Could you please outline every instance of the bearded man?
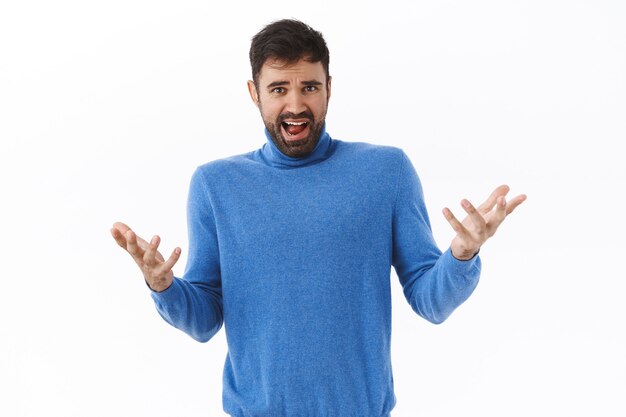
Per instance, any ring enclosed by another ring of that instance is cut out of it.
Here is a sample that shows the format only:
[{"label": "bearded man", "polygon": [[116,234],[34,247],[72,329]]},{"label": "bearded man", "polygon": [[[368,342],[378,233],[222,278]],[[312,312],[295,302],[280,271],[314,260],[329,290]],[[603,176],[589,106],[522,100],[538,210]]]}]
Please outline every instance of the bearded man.
[{"label": "bearded man", "polygon": [[468,298],[478,283],[481,263],[478,250],[504,220],[525,198],[523,194],[506,202],[507,186],[499,186],[478,209],[465,199],[461,204],[468,216],[461,222],[446,208],[442,212],[457,235],[443,253],[434,242],[418,176],[407,155],[400,148],[333,139],[326,129],[325,118],[331,93],[328,50],[321,34],[300,21],[282,20],[270,24],[253,37],[250,53],[253,80],[248,81],[248,90],[264,121],[266,142],[256,151],[206,163],[198,168],[192,177],[188,199],[189,257],[183,277],[174,277],[172,270],[182,251],[177,247],[166,261],[158,250],[160,238],[156,235],[148,243],[122,223],[115,223],[111,233],[119,245],[130,253],[141,269],[159,313],[170,324],[205,343],[225,325],[228,347],[223,373],[223,410],[233,417],[320,417],[324,416],[389,417],[395,401],[390,352],[391,322],[390,268],[394,266],[408,302],[417,314],[433,323],[441,323]]}]

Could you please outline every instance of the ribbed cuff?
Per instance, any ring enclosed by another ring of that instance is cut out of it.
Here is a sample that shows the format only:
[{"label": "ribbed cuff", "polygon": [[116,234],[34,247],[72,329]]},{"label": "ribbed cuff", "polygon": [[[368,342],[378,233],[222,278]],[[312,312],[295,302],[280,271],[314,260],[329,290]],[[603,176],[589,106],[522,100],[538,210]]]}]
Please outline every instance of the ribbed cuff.
[{"label": "ribbed cuff", "polygon": [[148,287],[150,290],[152,298],[156,301],[162,302],[166,302],[169,300],[173,300],[179,298],[180,289],[179,278],[174,277],[172,284],[166,289],[162,291],[158,292],[154,290],[148,285]]},{"label": "ribbed cuff", "polygon": [[448,248],[443,254],[446,264],[449,265],[451,272],[465,276],[469,278],[477,278],[480,273],[481,269],[481,260],[479,256],[480,251],[476,253],[473,257],[468,260],[459,260],[453,256],[450,248]]}]

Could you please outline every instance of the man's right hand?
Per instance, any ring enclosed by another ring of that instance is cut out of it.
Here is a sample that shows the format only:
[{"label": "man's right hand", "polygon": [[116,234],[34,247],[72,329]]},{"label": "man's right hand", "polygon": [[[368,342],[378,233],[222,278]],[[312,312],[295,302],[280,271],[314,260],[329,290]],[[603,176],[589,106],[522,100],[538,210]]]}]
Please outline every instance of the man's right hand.
[{"label": "man's right hand", "polygon": [[115,222],[111,230],[111,233],[117,244],[129,253],[140,268],[149,287],[156,292],[160,292],[166,290],[172,284],[174,277],[172,270],[173,266],[178,260],[181,253],[181,249],[176,247],[170,256],[166,261],[158,250],[160,242],[160,237],[155,235],[149,243],[136,235],[126,224],[119,222]]}]

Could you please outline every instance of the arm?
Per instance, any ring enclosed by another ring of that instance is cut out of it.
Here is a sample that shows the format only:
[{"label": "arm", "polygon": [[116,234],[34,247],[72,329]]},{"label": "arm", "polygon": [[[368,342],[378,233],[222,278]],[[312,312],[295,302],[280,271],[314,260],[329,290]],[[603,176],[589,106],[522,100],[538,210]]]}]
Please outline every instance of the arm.
[{"label": "arm", "polygon": [[419,315],[434,323],[441,323],[461,304],[470,296],[478,282],[481,263],[477,254],[482,246],[496,231],[499,226],[510,213],[527,198],[521,194],[507,202],[505,197],[510,188],[505,185],[496,188],[486,201],[477,208],[465,199],[460,203],[468,216],[460,223],[448,208],[444,208],[443,214],[457,234],[454,238],[449,249],[441,254],[434,242],[425,206],[420,182],[413,166],[403,151],[393,221],[393,263],[402,285],[405,296],[412,307]]},{"label": "arm", "polygon": [[180,249],[176,248],[166,263],[157,249],[160,241],[157,235],[149,244],[140,238],[127,226],[121,223],[115,223],[111,232],[117,243],[131,254],[142,270],[158,312],[168,323],[188,334],[197,341],[206,342],[220,329],[223,323],[221,283],[217,237],[213,214],[201,173],[197,170],[192,177],[188,200],[189,256],[183,279],[174,277],[171,269],[180,255]]},{"label": "arm", "polygon": [[414,311],[420,316],[433,323],[441,323],[460,305],[471,295],[479,280],[481,262],[477,255],[466,261],[457,260],[448,249],[442,254],[435,243],[424,201],[422,187],[416,172],[407,156],[402,152],[393,218],[393,250],[392,263],[398,275],[405,296]]},{"label": "arm", "polygon": [[223,323],[223,313],[219,251],[215,222],[207,188],[200,170],[196,170],[192,177],[188,196],[187,209],[189,244],[189,254],[183,279],[175,278],[171,287],[162,292],[152,292],[152,297],[159,313],[168,323],[190,335],[194,339],[205,343],[218,332]]}]

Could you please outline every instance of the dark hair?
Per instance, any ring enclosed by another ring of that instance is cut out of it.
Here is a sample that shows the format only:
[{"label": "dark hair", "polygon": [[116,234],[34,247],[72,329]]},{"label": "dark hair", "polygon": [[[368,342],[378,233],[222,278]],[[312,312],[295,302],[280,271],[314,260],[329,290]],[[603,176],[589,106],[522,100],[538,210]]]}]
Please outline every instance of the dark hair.
[{"label": "dark hair", "polygon": [[289,64],[294,63],[303,58],[311,62],[321,62],[328,81],[329,73],[329,52],[325,41],[321,33],[300,21],[291,19],[283,19],[269,24],[253,37],[249,54],[252,70],[253,82],[257,84],[259,74],[264,63],[269,58],[284,60]]}]

